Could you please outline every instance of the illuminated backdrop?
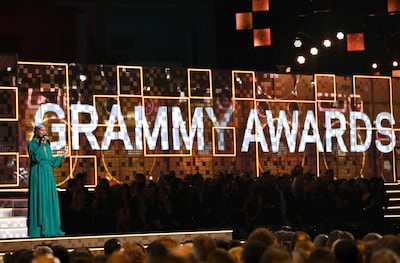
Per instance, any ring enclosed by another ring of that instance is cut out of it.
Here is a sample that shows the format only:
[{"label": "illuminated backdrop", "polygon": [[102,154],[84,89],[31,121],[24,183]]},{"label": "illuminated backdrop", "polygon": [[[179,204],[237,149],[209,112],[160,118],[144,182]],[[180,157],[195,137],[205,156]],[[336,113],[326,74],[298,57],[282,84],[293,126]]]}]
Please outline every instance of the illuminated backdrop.
[{"label": "illuminated backdrop", "polygon": [[106,177],[117,182],[129,182],[138,171],[154,178],[173,170],[179,176],[198,172],[206,176],[213,176],[219,172],[248,173],[257,176],[268,170],[277,175],[290,172],[295,165],[302,164],[305,170],[320,175],[330,167],[338,178],[370,177],[376,175],[384,177],[386,181],[396,181],[397,150],[400,126],[400,84],[397,78],[373,76],[338,76],[326,74],[304,75],[232,70],[223,70],[129,66],[93,65],[51,63],[18,62],[15,87],[0,87],[0,93],[3,102],[0,113],[0,152],[2,176],[0,182],[3,187],[26,187],[29,163],[26,147],[27,141],[31,139],[34,122],[44,122],[47,126],[55,154],[61,153],[66,146],[71,150],[71,158],[54,171],[58,184],[64,186],[69,177],[79,172],[86,172],[89,176],[89,185],[95,185],[98,177]]}]

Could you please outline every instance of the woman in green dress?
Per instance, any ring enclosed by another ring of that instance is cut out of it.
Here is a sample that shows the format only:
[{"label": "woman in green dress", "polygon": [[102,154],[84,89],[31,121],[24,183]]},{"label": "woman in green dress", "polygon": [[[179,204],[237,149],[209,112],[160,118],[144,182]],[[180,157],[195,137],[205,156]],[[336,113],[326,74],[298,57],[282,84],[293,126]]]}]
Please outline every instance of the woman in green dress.
[{"label": "woman in green dress", "polygon": [[69,156],[68,150],[61,156],[53,156],[46,130],[46,128],[43,124],[35,125],[33,139],[28,142],[28,151],[30,159],[29,193],[28,202],[28,235],[31,237],[58,236],[65,234],[61,229],[60,215],[59,200],[52,168],[61,166],[61,161]]}]

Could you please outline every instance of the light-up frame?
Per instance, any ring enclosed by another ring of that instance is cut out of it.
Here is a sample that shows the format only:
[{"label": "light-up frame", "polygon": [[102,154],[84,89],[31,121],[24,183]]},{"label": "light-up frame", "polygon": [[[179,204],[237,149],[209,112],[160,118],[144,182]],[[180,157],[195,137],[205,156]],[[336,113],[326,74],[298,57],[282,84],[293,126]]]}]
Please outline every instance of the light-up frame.
[{"label": "light-up frame", "polygon": [[[392,84],[391,77],[383,76],[375,76],[357,75],[353,75],[353,92],[355,95],[359,95],[357,94],[356,85],[357,79],[383,79],[388,81],[389,87],[389,101],[390,113],[393,117],[393,103]],[[396,182],[396,168],[395,170],[396,163],[395,156],[395,152],[394,150],[391,152],[392,156],[392,171],[393,181]],[[393,130],[394,132],[399,131],[400,131],[400,128],[395,129],[393,125],[389,125],[392,127],[388,128],[382,128],[382,130]],[[367,128],[363,127],[357,127],[357,130],[368,130]],[[370,129],[377,132],[377,128],[374,127]]]},{"label": "light-up frame", "polygon": [[[70,105],[69,101],[70,97],[69,88],[69,73],[68,75],[69,70],[68,67],[69,67],[67,63],[63,63],[41,62],[33,62],[19,61],[18,64],[21,65],[26,65],[47,66],[52,66],[65,67],[65,73],[66,71],[65,78],[65,86],[67,97],[66,99],[67,113],[71,112],[70,111]],[[73,178],[73,171],[72,166],[73,166],[71,158],[69,158],[69,176],[65,177],[67,178],[61,182],[57,183],[58,186],[64,184],[69,178]],[[71,141],[70,133],[67,132],[67,138],[69,150],[70,154],[71,152],[71,147],[70,149]],[[71,114],[66,114],[67,118],[67,131],[71,129],[70,122],[70,115]],[[25,155],[21,155],[21,156],[30,158],[28,157],[30,156]]]},{"label": "light-up frame", "polygon": [[[319,112],[321,112],[321,108],[319,104],[322,102],[326,102],[337,103],[339,98],[341,98],[344,96],[341,94],[337,93],[336,76],[337,75],[331,74],[315,74],[314,77],[316,98]],[[331,78],[332,80],[332,91],[323,93],[324,92],[320,92],[318,87],[319,83],[318,78]],[[362,174],[365,167],[366,154],[364,151],[362,154],[360,174]],[[328,164],[326,160],[326,151],[322,152],[325,169],[329,169]],[[320,164],[320,155],[317,151],[317,159],[318,167],[317,171],[319,176],[320,172],[319,166]],[[331,99],[321,99],[321,97],[334,97]],[[361,139],[360,135],[359,134],[356,138]]]},{"label": "light-up frame", "polygon": [[[256,109],[256,102],[255,98],[256,94],[256,82],[255,73],[254,71],[236,70],[232,70],[232,100],[235,101],[248,101],[253,102],[253,108]],[[252,91],[252,97],[250,98],[240,97],[236,97],[236,75],[238,75],[239,74],[250,74],[252,78],[252,88],[251,93]],[[256,176],[259,177],[260,175],[260,170],[261,166],[259,164],[259,158],[258,153],[259,143],[255,143],[256,159],[255,166]]]},{"label": "light-up frame", "polygon": [[[65,78],[66,100],[67,112],[66,117],[67,115],[67,121],[66,123],[67,127],[67,131],[71,130],[70,114],[68,114],[70,111],[70,103],[69,80],[69,65],[66,63],[39,62],[33,62],[19,61],[18,64],[21,65],[25,65],[48,66],[52,66],[65,67]],[[69,176],[65,177],[67,178],[61,182],[57,183],[57,186],[63,185],[71,178],[73,178],[73,172],[77,164],[78,158],[96,158],[96,156],[78,155],[72,156],[71,145],[71,137],[69,132],[67,132],[67,138],[69,150],[71,154],[69,161]],[[98,183],[97,182],[97,167],[94,171],[94,182]],[[21,157],[25,157],[29,158],[29,155],[21,155]],[[97,166],[97,162],[95,162],[95,166]],[[87,186],[93,186],[92,184]],[[75,159],[75,162],[72,160]]]}]

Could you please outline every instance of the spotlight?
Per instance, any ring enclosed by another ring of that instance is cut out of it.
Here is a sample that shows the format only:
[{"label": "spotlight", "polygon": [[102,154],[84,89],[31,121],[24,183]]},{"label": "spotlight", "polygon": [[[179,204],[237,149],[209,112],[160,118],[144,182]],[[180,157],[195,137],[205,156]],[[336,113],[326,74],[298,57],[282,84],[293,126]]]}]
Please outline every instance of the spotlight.
[{"label": "spotlight", "polygon": [[393,67],[398,67],[399,65],[398,61],[396,60],[395,59],[392,63]]},{"label": "spotlight", "polygon": [[12,67],[8,66],[6,70],[8,71],[6,72],[11,72],[12,71]]},{"label": "spotlight", "polygon": [[87,76],[86,75],[82,75],[82,73],[79,77],[82,82],[86,81],[87,80]]},{"label": "spotlight", "polygon": [[345,35],[344,34],[344,33],[340,31],[338,32],[337,32],[336,36],[338,40],[343,40]]},{"label": "spotlight", "polygon": [[378,68],[378,64],[375,62],[374,63],[373,62],[371,66],[373,69],[377,69]]},{"label": "spotlight", "polygon": [[300,48],[301,47],[303,43],[302,43],[301,39],[297,38],[296,38],[294,42],[294,46],[297,48]]},{"label": "spotlight", "polygon": [[319,48],[313,47],[310,49],[310,54],[314,56],[318,55],[319,50],[317,49]]},{"label": "spotlight", "polygon": [[331,40],[327,39],[324,39],[323,42],[323,46],[327,48],[331,47],[332,43]]},{"label": "spotlight", "polygon": [[296,59],[299,64],[304,64],[306,62],[306,58],[302,55],[297,56],[297,59]]}]

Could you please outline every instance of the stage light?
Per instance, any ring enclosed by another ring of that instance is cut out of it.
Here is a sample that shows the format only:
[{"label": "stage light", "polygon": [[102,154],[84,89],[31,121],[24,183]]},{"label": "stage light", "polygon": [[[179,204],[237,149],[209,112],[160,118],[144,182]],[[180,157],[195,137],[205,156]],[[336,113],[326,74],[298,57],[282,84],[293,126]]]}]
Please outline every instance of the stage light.
[{"label": "stage light", "polygon": [[299,64],[304,64],[306,62],[306,58],[302,55],[297,56],[297,59],[296,59]]},{"label": "stage light", "polygon": [[398,61],[396,60],[395,59],[392,63],[393,67],[398,67],[399,65]]},{"label": "stage light", "polygon": [[332,43],[331,40],[327,39],[324,39],[323,42],[323,46],[327,48],[331,47]]},{"label": "stage light", "polygon": [[297,38],[296,38],[294,42],[294,46],[297,48],[300,48],[301,47],[303,43],[302,43],[301,39]]},{"label": "stage light", "polygon": [[336,36],[338,40],[343,40],[345,35],[344,34],[344,33],[340,31],[338,32],[337,32]]},{"label": "stage light", "polygon": [[378,64],[374,62],[374,64],[373,62],[371,66],[373,69],[377,69],[378,68]]},{"label": "stage light", "polygon": [[310,54],[314,56],[318,55],[319,50],[317,49],[319,48],[313,47],[310,49]]},{"label": "stage light", "polygon": [[7,72],[11,72],[12,71],[12,67],[8,66],[7,68]]},{"label": "stage light", "polygon": [[82,73],[79,77],[82,82],[87,80],[87,76],[86,75],[82,75]]}]

